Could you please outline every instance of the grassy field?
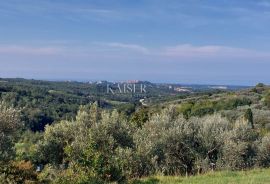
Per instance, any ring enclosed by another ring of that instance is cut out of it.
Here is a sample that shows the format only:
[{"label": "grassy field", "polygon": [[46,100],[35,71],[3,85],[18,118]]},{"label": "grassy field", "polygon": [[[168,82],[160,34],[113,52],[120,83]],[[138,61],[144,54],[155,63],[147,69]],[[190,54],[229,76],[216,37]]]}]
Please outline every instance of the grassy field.
[{"label": "grassy field", "polygon": [[204,175],[188,177],[189,178],[183,177],[161,176],[152,177],[132,182],[134,183],[132,184],[270,184],[270,169],[262,170],[256,169],[258,170],[244,171],[236,172],[228,171],[209,173]]}]

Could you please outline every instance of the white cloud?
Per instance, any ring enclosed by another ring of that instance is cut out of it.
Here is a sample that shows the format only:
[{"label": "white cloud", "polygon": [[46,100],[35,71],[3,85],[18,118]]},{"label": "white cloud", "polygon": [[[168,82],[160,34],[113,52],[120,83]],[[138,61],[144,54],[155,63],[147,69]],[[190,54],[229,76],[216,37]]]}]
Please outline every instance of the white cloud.
[{"label": "white cloud", "polygon": [[261,1],[263,2],[258,2],[258,5],[261,6],[268,8],[270,7],[270,2],[266,1]]},{"label": "white cloud", "polygon": [[0,45],[0,53],[3,54],[10,54],[14,55],[18,54],[31,55],[53,55],[58,54],[63,52],[64,50],[63,48],[53,47],[33,47],[18,45]]},{"label": "white cloud", "polygon": [[243,57],[241,58],[250,57],[270,57],[270,54],[267,53],[243,48],[229,47],[225,46],[213,45],[195,46],[190,44],[182,44],[184,45],[179,45],[171,47],[167,47],[165,48],[161,51],[161,55],[169,57],[182,57],[187,58],[195,57],[193,58],[204,57],[229,57],[236,58]]},{"label": "white cloud", "polygon": [[[100,47],[98,48],[105,52],[109,55],[113,56],[114,55],[122,56],[131,58],[135,56],[149,57],[153,59],[153,58],[165,61],[171,59],[201,59],[199,58],[206,59],[213,59],[211,58],[217,59],[222,58],[226,59],[230,58],[234,58],[238,59],[239,58],[243,59],[258,58],[270,58],[270,54],[265,51],[260,51],[251,49],[226,46],[218,45],[207,45],[197,46],[190,44],[181,44],[174,46],[168,46],[153,48],[149,48],[141,45],[135,44],[131,44],[116,42],[110,43],[94,43]],[[123,55],[128,51],[134,53],[131,55]]]},{"label": "white cloud", "polygon": [[112,42],[104,43],[97,42],[89,45],[85,45],[83,46],[78,43],[75,45],[71,45],[66,43],[43,46],[12,45],[0,45],[0,54],[5,55],[9,57],[18,55],[33,56],[56,56],[77,58],[93,58],[97,59],[106,57],[107,58],[121,58],[127,60],[134,58],[139,58],[145,60],[162,60],[166,61],[172,59],[186,59],[187,61],[191,59],[224,59],[228,58],[233,59],[239,59],[237,58],[245,59],[270,58],[270,54],[265,51],[259,51],[250,49],[233,47],[217,45],[207,45],[197,46],[190,44],[181,44],[174,46],[168,46],[153,48],[148,48],[144,46],[136,44],[132,44],[116,42]]},{"label": "white cloud", "polygon": [[134,51],[141,53],[146,54],[150,53],[150,50],[147,48],[143,46],[135,44],[128,44],[116,42],[113,42],[109,43],[97,43],[98,45],[105,46],[109,47],[122,49]]},{"label": "white cloud", "polygon": [[112,20],[116,19],[117,20],[121,18],[118,11],[111,9],[100,7],[95,6],[90,3],[82,4],[84,3],[68,3],[54,2],[46,0],[43,1],[29,0],[25,2],[21,1],[11,0],[9,1],[1,2],[0,7],[0,13],[9,16],[17,17],[23,15],[23,16],[28,15],[46,18],[55,18],[55,14],[57,14],[59,19],[63,19],[75,21],[79,22],[80,21],[87,21],[91,20],[98,21]]}]

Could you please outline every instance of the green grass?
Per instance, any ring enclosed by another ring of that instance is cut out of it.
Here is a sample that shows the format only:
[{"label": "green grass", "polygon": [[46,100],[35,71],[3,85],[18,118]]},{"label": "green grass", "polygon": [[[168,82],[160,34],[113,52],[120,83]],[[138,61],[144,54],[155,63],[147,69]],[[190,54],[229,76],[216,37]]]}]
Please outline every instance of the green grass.
[{"label": "green grass", "polygon": [[213,172],[198,176],[187,177],[165,176],[157,176],[143,179],[134,181],[132,184],[270,184],[270,169],[261,170],[257,169],[256,170],[235,172],[231,171]]}]

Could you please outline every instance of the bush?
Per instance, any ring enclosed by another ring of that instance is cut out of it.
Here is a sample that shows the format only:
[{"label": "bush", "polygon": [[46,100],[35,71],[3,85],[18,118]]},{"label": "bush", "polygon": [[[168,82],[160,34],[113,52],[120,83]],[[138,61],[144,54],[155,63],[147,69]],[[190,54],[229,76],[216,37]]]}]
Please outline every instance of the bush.
[{"label": "bush", "polygon": [[0,170],[1,175],[0,178],[1,179],[0,184],[1,182],[6,183],[32,183],[37,182],[37,175],[31,162],[20,161],[18,162],[11,162],[4,164],[1,165]]},{"label": "bush", "polygon": [[270,108],[270,94],[268,93],[265,97],[264,101],[266,106],[269,108]]},{"label": "bush", "polygon": [[[240,113],[235,115],[236,121],[230,122],[219,114],[208,115],[200,117],[190,117],[187,119],[173,106],[168,107],[153,115],[139,128],[130,119],[130,122],[123,116],[116,111],[108,111],[102,110],[95,106],[81,107],[75,121],[70,122],[66,120],[54,125],[47,126],[44,135],[44,139],[39,150],[47,161],[52,167],[47,167],[40,175],[44,181],[52,176],[54,183],[66,183],[72,181],[72,183],[111,182],[125,182],[129,179],[139,177],[157,174],[172,175],[184,175],[205,172],[216,168],[238,170],[251,168],[255,166],[258,160],[262,163],[268,163],[267,150],[267,138],[263,139],[262,143],[258,145],[259,135],[256,129],[252,129],[248,125],[246,119],[251,120],[250,112],[244,117]],[[254,116],[255,122],[258,116],[258,112],[255,109]],[[67,165],[65,168],[60,167],[62,163]]]},{"label": "bush", "polygon": [[222,156],[221,158],[223,162],[225,168],[228,168],[234,170],[246,169],[251,168],[255,165],[256,161],[257,151],[257,145],[256,141],[258,138],[258,133],[255,131],[249,128],[248,125],[244,124],[244,123],[240,121],[236,123],[236,127],[228,132],[227,133],[226,137],[222,151]]},{"label": "bush", "polygon": [[165,109],[161,114],[154,115],[142,128],[142,129],[135,133],[134,137],[138,150],[138,154],[143,156],[145,163],[148,167],[143,169],[144,171],[148,169],[147,174],[153,173],[174,174],[181,174],[194,173],[202,167],[202,163],[198,162],[198,160],[203,160],[208,159],[209,161],[208,165],[216,160],[223,144],[223,136],[228,127],[228,121],[227,121],[219,115],[207,116],[203,118],[191,118],[187,121],[183,116],[179,116],[176,118],[172,118],[172,114],[174,114],[173,108],[169,109]]},{"label": "bush", "polygon": [[5,162],[10,160],[11,159],[15,156],[14,143],[17,137],[17,133],[19,129],[22,125],[20,119],[20,112],[14,108],[8,107],[4,103],[0,102],[0,162],[3,161]]},{"label": "bush", "polygon": [[206,116],[202,118],[197,120],[199,123],[198,137],[200,141],[201,147],[199,159],[201,163],[197,163],[197,167],[201,169],[201,172],[205,172],[210,169],[211,169],[211,165],[216,164],[221,155],[225,140],[227,132],[230,130],[230,124],[228,120],[222,117],[218,114],[217,114],[210,116]]},{"label": "bush", "polygon": [[260,142],[258,150],[258,155],[257,159],[258,161],[258,165],[264,167],[270,167],[270,134],[269,134],[262,138],[261,144]]},{"label": "bush", "polygon": [[260,129],[261,128],[266,128],[266,125],[270,123],[270,111],[268,110],[264,110],[252,109],[254,121],[254,125],[258,125]]},{"label": "bush", "polygon": [[133,129],[127,122],[117,111],[110,112],[102,111],[94,104],[92,107],[82,107],[77,116],[74,122],[63,121],[55,125],[47,126],[44,135],[44,139],[39,146],[38,150],[42,157],[43,162],[51,164],[54,168],[59,168],[61,164],[67,164],[70,176],[65,170],[57,175],[64,175],[62,182],[66,179],[71,178],[79,172],[81,176],[78,176],[80,181],[86,181],[96,179],[103,182],[116,181],[123,181],[126,177],[122,166],[121,157],[118,157],[117,153],[118,148],[130,148],[134,147],[132,136]]},{"label": "bush", "polygon": [[[98,124],[94,126],[89,130],[88,134],[82,136],[78,135],[75,135],[74,141],[65,148],[65,152],[67,155],[67,159],[70,160],[70,168],[74,171],[80,170],[93,178],[100,179],[103,181],[121,181],[125,179],[125,177],[123,174],[121,163],[121,159],[117,157],[116,149],[119,145],[124,147],[128,146],[128,142],[123,139],[118,139],[118,134],[113,131],[121,131],[121,127],[118,129],[110,129],[115,122],[109,122],[112,124],[107,124],[106,121],[101,120]],[[110,119],[113,120],[112,116]]]},{"label": "bush", "polygon": [[37,144],[37,151],[36,155],[39,155],[37,163],[47,164],[48,163],[52,164],[56,166],[57,166],[63,163],[64,161],[65,156],[64,149],[69,143],[71,143],[74,138],[74,134],[76,130],[74,124],[70,122],[66,121],[63,121],[59,123],[54,125],[47,125],[45,129],[44,136],[43,140]]}]

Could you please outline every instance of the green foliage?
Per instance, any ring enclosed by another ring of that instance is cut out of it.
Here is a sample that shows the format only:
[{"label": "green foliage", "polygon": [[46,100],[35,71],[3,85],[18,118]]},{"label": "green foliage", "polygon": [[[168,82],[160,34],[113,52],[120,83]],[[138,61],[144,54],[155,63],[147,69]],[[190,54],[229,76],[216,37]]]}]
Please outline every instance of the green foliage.
[{"label": "green foliage", "polygon": [[67,163],[67,169],[62,170],[57,176],[57,178],[67,179],[77,173],[81,173],[80,181],[97,180],[109,182],[112,181],[122,182],[129,178],[139,177],[157,173],[162,173],[166,175],[185,174],[192,174],[200,172],[206,172],[213,168],[212,163],[219,169],[225,168],[240,169],[252,168],[256,163],[258,150],[257,145],[258,133],[250,128],[240,119],[233,125],[226,119],[217,114],[200,117],[192,117],[186,120],[180,113],[179,116],[176,107],[166,108],[159,113],[151,116],[139,129],[133,126],[116,111],[105,111],[98,108],[96,103],[91,106],[81,107],[75,121],[71,122],[66,121],[46,127],[43,140],[39,150],[41,158],[47,159],[44,163],[52,164],[56,169]]},{"label": "green foliage", "polygon": [[270,108],[270,93],[269,93],[265,96],[265,100],[264,101],[267,107]]},{"label": "green foliage", "polygon": [[136,126],[140,128],[141,127],[142,127],[144,123],[146,123],[149,119],[149,112],[147,108],[145,107],[143,107],[139,109],[131,116],[131,122],[136,125]]},{"label": "green foliage", "polygon": [[107,83],[105,82],[101,84],[94,83],[72,82],[54,82],[33,80],[17,79],[2,79],[6,82],[0,82],[0,100],[5,101],[9,106],[13,106],[17,108],[23,108],[22,113],[23,119],[26,123],[26,127],[34,131],[44,131],[45,126],[54,122],[58,122],[62,120],[71,120],[75,118],[76,114],[79,109],[80,105],[86,105],[98,101],[99,106],[103,108],[117,108],[123,115],[130,116],[136,109],[140,105],[139,100],[145,97],[150,98],[156,102],[178,98],[182,98],[188,95],[177,94],[176,92],[169,90],[167,85],[157,85],[145,82],[141,82],[148,85],[147,93],[142,95],[126,94],[107,94],[106,91]]},{"label": "green foliage", "polygon": [[11,162],[5,165],[1,165],[0,170],[0,183],[6,184],[6,183],[10,184],[25,183],[36,183],[37,181],[37,174],[34,170],[34,166],[30,163],[32,162],[18,161],[20,162]]},{"label": "green foliage", "polygon": [[178,109],[179,112],[182,113],[185,118],[186,119],[187,119],[191,116],[193,105],[194,107],[194,103],[183,103],[185,104],[181,104],[181,105]]},{"label": "green foliage", "polygon": [[213,103],[209,101],[202,101],[204,102],[195,103],[195,104],[192,109],[191,114],[191,116],[197,116],[201,117],[208,114],[213,114],[215,110],[214,111]]},{"label": "green foliage", "polygon": [[248,108],[245,113],[244,116],[245,118],[248,122],[250,127],[253,128],[254,128],[254,124],[253,113],[251,109],[249,108]]},{"label": "green foliage", "polygon": [[[216,162],[221,153],[225,135],[229,128],[229,122],[225,119],[218,115],[203,117],[205,118],[191,118],[188,120],[181,116],[175,118],[173,109],[163,110],[162,114],[154,115],[134,136],[136,144],[138,148],[138,152],[144,159],[146,168],[141,170],[143,171],[148,169],[148,172],[140,174],[158,173],[171,174],[182,174],[199,172],[202,169],[207,170],[210,166],[210,162]],[[203,160],[208,160],[208,168],[203,168]]]},{"label": "green foliage", "polygon": [[66,163],[69,165],[70,172],[77,173],[78,170],[88,176],[90,180],[95,179],[105,181],[121,181],[126,179],[122,167],[120,155],[117,155],[119,148],[131,148],[134,146],[131,132],[133,131],[133,128],[128,126],[128,124],[117,111],[108,112],[102,111],[98,108],[97,104],[90,105],[92,106],[81,107],[74,122],[63,121],[57,124],[45,127],[44,139],[40,145],[38,150],[42,159],[43,163],[49,163],[56,167]]},{"label": "green foliage", "polygon": [[53,123],[53,122],[55,118],[55,114],[52,113],[51,110],[42,110],[38,108],[30,108],[28,109],[24,109],[22,112],[22,113],[24,116],[24,121],[27,122],[27,128],[34,131],[44,131],[45,126]]},{"label": "green foliage", "polygon": [[262,83],[259,83],[255,86],[258,87],[264,87],[266,86]]},{"label": "green foliage", "polygon": [[64,150],[65,146],[69,143],[74,139],[72,135],[73,135],[76,130],[73,123],[65,121],[63,121],[59,123],[52,126],[46,126],[44,134],[44,137],[42,141],[38,143],[37,152],[36,154],[39,155],[38,159],[38,163],[44,163],[42,164],[50,163],[57,166],[58,165],[63,163],[65,156]]},{"label": "green foliage", "polygon": [[122,104],[117,107],[118,114],[119,113],[123,114],[128,117],[132,115],[136,110],[136,106],[135,104],[125,103],[126,104]]},{"label": "green foliage", "polygon": [[257,156],[258,161],[258,165],[264,167],[270,167],[270,134],[269,134],[264,137],[263,137],[261,142],[259,146],[258,157]]},{"label": "green foliage", "polygon": [[66,152],[68,155],[68,159],[72,161],[72,165],[75,165],[74,169],[80,168],[85,172],[94,175],[99,178],[105,181],[121,181],[125,179],[122,168],[121,159],[116,153],[118,148],[129,148],[133,147],[133,143],[131,135],[131,129],[127,125],[126,121],[115,111],[111,112],[113,113],[102,112],[101,118],[96,122],[98,123],[92,125],[89,130],[85,133],[83,137],[80,135],[75,136],[73,143],[66,147]]},{"label": "green foliage", "polygon": [[223,163],[222,167],[228,168],[233,170],[237,170],[251,168],[255,165],[256,161],[257,151],[257,145],[258,133],[252,129],[247,125],[243,122],[239,120],[236,124],[234,128],[226,133],[226,140],[225,138],[223,149],[222,148],[223,155],[220,159],[224,162]]},{"label": "green foliage", "polygon": [[[123,97],[119,96],[113,97],[87,93],[89,85],[81,83],[62,83],[24,82],[17,85],[0,84],[1,98],[9,101],[0,105],[0,135],[1,181],[17,183],[28,181],[47,184],[52,183],[58,184],[71,183],[79,184],[88,183],[125,183],[134,178],[158,174],[167,175],[192,175],[198,173],[205,173],[211,170],[244,170],[256,167],[270,167],[269,146],[269,136],[267,132],[267,127],[270,122],[269,111],[266,106],[267,93],[255,93],[250,90],[232,93],[202,95],[186,99],[180,99],[173,105],[169,102],[145,107],[133,102],[129,96]],[[44,166],[41,172],[35,173],[34,168],[38,166]],[[23,107],[21,111],[8,107],[11,103],[17,107]],[[21,131],[21,115],[27,126]],[[90,103],[98,96],[99,100],[95,103]],[[268,90],[265,85],[263,91]],[[113,101],[121,99],[126,101]],[[150,103],[152,99],[147,99]]]},{"label": "green foliage", "polygon": [[245,97],[237,97],[235,98],[231,98],[223,100],[217,102],[216,107],[217,109],[222,110],[231,110],[236,108],[240,106],[244,106],[246,105],[250,106],[252,103],[252,102],[249,98]]},{"label": "green foliage", "polygon": [[217,114],[215,114],[210,116],[206,116],[201,119],[197,119],[198,125],[199,127],[197,135],[201,145],[200,147],[199,154],[196,161],[197,171],[200,172],[205,172],[209,170],[212,163],[213,164],[217,164],[218,160],[221,156],[222,154],[222,150],[224,145],[227,132],[231,129],[229,121],[226,119]]},{"label": "green foliage", "polygon": [[29,130],[25,131],[25,133],[24,131],[19,140],[16,144],[15,146],[16,152],[16,160],[18,161],[22,160],[29,161],[36,164],[40,158],[40,156],[41,155],[37,154],[37,146],[39,142],[42,138],[42,133],[38,133],[38,132],[35,133]]},{"label": "green foliage", "polygon": [[13,108],[7,107],[7,105],[1,102],[0,103],[0,162],[5,161],[12,159],[15,153],[13,146],[14,146],[16,138],[16,134],[18,131],[21,126],[22,128],[22,124],[20,120],[20,116],[19,111]]},{"label": "green foliage", "polygon": [[221,100],[217,101],[205,100],[186,102],[180,105],[180,107],[178,107],[178,111],[183,114],[186,119],[187,119],[193,116],[197,116],[201,117],[207,115],[212,114],[219,111],[224,110],[231,110],[235,109],[240,106],[251,105],[252,103],[252,101],[250,99],[246,98],[242,98],[238,97],[240,98],[228,98]]},{"label": "green foliage", "polygon": [[270,169],[253,169],[255,170],[243,171],[237,171],[239,172],[232,171],[210,172],[206,174],[202,175],[185,177],[181,176],[161,176],[163,175],[149,177],[138,180],[131,182],[133,184],[187,184],[239,184],[266,184],[270,183],[270,177],[269,179]]},{"label": "green foliage", "polygon": [[[47,124],[51,124],[56,121],[65,120],[67,119],[70,120],[75,117],[80,105],[86,105],[99,99],[100,99],[97,95],[97,91],[96,86],[84,83],[58,82],[50,82],[30,80],[16,79],[9,79],[8,82],[0,83],[0,100],[2,99],[4,101],[10,106],[14,106],[19,108],[23,108],[22,111],[23,119],[26,123],[26,127],[34,131],[44,131],[44,129]],[[105,101],[99,100],[102,105],[106,106]]]}]

